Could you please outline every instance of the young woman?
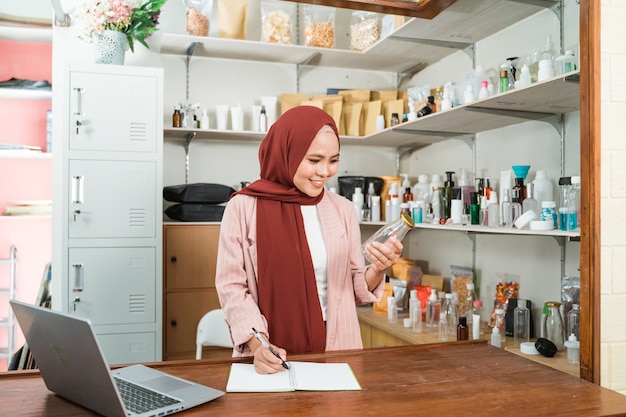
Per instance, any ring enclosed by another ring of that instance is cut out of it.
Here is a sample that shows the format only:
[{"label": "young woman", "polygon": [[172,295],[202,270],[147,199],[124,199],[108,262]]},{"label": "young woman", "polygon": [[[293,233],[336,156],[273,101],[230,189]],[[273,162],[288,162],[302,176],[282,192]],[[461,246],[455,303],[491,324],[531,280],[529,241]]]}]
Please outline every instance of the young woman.
[{"label": "young woman", "polygon": [[[282,371],[287,352],[293,353],[363,348],[355,305],[380,300],[383,291],[385,271],[397,262],[404,246],[394,237],[384,244],[374,244],[368,250],[368,256],[375,261],[366,267],[361,250],[361,236],[354,206],[347,198],[324,190],[325,185],[338,169],[340,147],[337,129],[332,118],[322,110],[308,105],[288,110],[273,124],[259,148],[260,179],[233,195],[228,203],[222,220],[216,272],[216,287],[234,345],[234,356],[254,356],[255,369],[261,374]],[[276,356],[255,338],[253,327],[273,346]]]}]

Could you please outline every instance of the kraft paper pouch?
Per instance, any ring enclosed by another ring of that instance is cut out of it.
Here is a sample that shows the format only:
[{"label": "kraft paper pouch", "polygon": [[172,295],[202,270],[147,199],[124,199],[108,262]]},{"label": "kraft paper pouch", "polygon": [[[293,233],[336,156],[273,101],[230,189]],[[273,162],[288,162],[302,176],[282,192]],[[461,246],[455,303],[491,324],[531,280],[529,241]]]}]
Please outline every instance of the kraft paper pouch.
[{"label": "kraft paper pouch", "polygon": [[300,105],[307,105],[311,106],[316,107],[323,110],[324,108],[323,101],[319,100],[305,100],[300,103]]},{"label": "kraft paper pouch", "polygon": [[370,95],[370,101],[379,100],[384,101],[382,102],[396,100],[398,97],[398,91],[396,90],[383,90],[379,91],[372,91]]},{"label": "kraft paper pouch", "polygon": [[398,92],[398,96],[397,99],[399,99],[403,100],[403,105],[404,109],[402,114],[406,114],[409,112],[408,101],[408,95],[407,91],[402,91],[404,92]]},{"label": "kraft paper pouch", "polygon": [[280,95],[281,114],[284,114],[288,110],[294,107],[300,106],[302,102],[309,100],[309,94],[294,94],[284,93]]},{"label": "kraft paper pouch", "polygon": [[438,293],[439,292],[443,291],[444,287],[444,277],[439,275],[434,275],[424,274],[422,277],[422,285],[431,286],[429,287],[436,289]]},{"label": "kraft paper pouch", "polygon": [[414,261],[411,259],[400,257],[396,264],[391,267],[390,272],[392,277],[408,281],[410,280],[410,268],[414,265]]},{"label": "kraft paper pouch", "polygon": [[338,129],[340,135],[345,135],[345,128],[341,122],[341,117],[343,102],[343,97],[339,95],[326,95],[324,96],[314,96],[311,100],[315,101],[320,99],[323,103],[323,109],[333,118]]},{"label": "kraft paper pouch", "polygon": [[248,0],[218,0],[218,16],[219,34],[220,38],[242,39],[246,39],[248,7]]},{"label": "kraft paper pouch", "polygon": [[373,313],[387,314],[388,310],[387,297],[393,296],[393,284],[386,282],[381,300],[373,303]]},{"label": "kraft paper pouch", "polygon": [[404,108],[404,104],[402,99],[395,99],[397,100],[387,101],[388,102],[382,101],[382,111],[385,118],[385,127],[387,128],[391,126],[391,115],[397,112],[401,120]]},{"label": "kraft paper pouch", "polygon": [[376,132],[376,120],[377,116],[381,114],[382,104],[381,100],[375,100],[377,101],[364,102],[362,108],[361,118],[359,130],[360,136],[365,136]]},{"label": "kraft paper pouch", "polygon": [[344,103],[359,102],[359,103],[370,102],[370,94],[371,94],[370,90],[360,89],[355,90],[343,90],[338,92],[338,94],[344,97]]},{"label": "kraft paper pouch", "polygon": [[359,127],[361,118],[361,114],[363,103],[344,103],[342,109],[342,116],[343,126],[345,126],[345,134],[349,136],[359,136]]}]

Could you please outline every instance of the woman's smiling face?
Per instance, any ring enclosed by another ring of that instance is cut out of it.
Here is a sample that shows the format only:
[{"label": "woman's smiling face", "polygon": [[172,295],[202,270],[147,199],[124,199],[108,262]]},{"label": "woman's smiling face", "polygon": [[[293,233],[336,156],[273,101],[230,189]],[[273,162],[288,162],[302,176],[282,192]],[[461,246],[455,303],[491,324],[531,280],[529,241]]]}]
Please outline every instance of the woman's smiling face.
[{"label": "woman's smiling face", "polygon": [[316,135],[303,159],[297,169],[293,179],[294,185],[303,193],[311,197],[317,197],[323,190],[325,185],[331,177],[337,173],[339,160],[339,142],[338,138],[330,126],[324,126]]}]

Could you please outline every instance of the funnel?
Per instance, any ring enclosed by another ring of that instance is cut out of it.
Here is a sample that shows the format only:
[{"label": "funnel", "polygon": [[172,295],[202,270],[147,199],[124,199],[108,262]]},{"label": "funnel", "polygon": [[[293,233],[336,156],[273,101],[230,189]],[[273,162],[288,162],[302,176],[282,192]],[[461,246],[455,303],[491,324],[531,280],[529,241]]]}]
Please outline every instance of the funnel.
[{"label": "funnel", "polygon": [[514,172],[516,177],[519,178],[525,179],[527,175],[530,168],[530,165],[513,165],[512,168]]}]

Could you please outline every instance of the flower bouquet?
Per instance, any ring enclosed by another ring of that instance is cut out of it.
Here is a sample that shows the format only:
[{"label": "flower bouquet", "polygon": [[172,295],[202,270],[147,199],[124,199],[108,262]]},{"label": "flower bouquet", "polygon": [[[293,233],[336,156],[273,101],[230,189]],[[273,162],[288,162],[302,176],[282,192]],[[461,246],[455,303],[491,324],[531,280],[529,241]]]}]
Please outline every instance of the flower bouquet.
[{"label": "flower bouquet", "polygon": [[123,33],[126,37],[130,50],[134,52],[134,40],[149,48],[146,40],[157,28],[161,8],[168,0],[85,0],[82,5],[77,7],[72,16],[82,27],[82,31],[78,38],[91,42],[93,35],[109,30]]}]

